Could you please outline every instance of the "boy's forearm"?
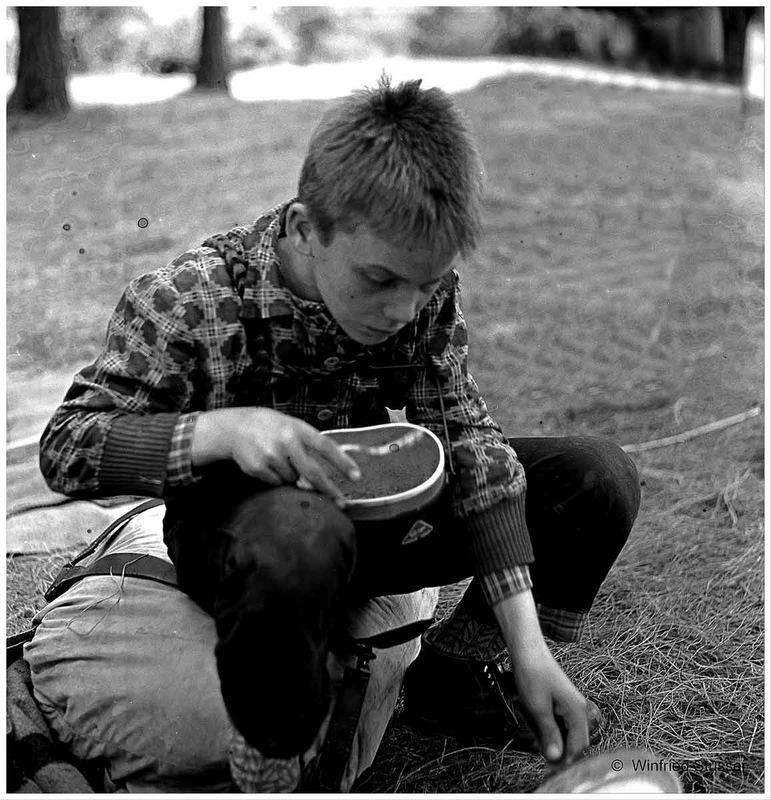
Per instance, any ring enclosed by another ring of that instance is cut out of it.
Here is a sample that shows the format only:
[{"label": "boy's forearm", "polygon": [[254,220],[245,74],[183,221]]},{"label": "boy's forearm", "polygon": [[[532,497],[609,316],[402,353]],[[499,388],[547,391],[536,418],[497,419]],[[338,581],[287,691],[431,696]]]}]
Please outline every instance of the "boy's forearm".
[{"label": "boy's forearm", "polygon": [[534,599],[531,591],[527,590],[508,596],[491,607],[500,628],[513,662],[521,661],[538,655],[548,649],[541,631]]}]

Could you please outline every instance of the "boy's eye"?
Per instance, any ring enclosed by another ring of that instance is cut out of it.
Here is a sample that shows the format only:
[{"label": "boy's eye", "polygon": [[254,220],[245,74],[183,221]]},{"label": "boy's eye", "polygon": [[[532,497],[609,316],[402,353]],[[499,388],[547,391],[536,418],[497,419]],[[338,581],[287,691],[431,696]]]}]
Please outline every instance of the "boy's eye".
[{"label": "boy's eye", "polygon": [[[362,276],[367,283],[374,287],[386,289],[395,287],[402,281],[397,277],[377,272],[373,273],[363,271]],[[441,278],[423,285],[419,288],[423,293],[431,295],[441,283]]]},{"label": "boy's eye", "polygon": [[363,275],[367,281],[372,284],[379,287],[392,287],[395,283],[395,279],[385,275],[366,273]]}]

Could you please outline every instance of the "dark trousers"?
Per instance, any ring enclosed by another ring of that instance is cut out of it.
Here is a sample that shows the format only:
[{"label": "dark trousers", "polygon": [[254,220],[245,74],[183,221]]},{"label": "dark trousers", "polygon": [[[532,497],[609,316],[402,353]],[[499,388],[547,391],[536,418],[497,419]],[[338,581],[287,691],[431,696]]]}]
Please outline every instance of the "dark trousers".
[{"label": "dark trousers", "polygon": [[[347,607],[369,597],[453,583],[471,575],[473,567],[465,534],[453,518],[445,496],[420,514],[386,522],[354,522],[323,496],[291,487],[270,488],[245,478],[235,469],[223,467],[182,499],[168,504],[165,539],[177,568],[180,586],[215,617],[218,636],[216,654],[224,701],[238,730],[266,756],[287,757],[303,752],[313,739],[329,707],[326,657],[335,631]],[[639,481],[632,460],[612,442],[590,437],[552,438],[534,437],[510,439],[527,476],[526,518],[536,560],[530,566],[535,602],[558,613],[585,615],[629,534],[640,504]],[[494,624],[473,580],[463,603],[482,625]],[[430,534],[406,546],[401,542],[418,517],[434,527]]]}]

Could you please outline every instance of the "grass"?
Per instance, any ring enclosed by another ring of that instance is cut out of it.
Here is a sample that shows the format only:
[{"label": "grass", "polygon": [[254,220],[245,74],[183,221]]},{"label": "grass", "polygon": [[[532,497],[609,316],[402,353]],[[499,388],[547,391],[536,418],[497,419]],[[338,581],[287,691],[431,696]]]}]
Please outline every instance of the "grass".
[{"label": "grass", "polygon": [[[536,78],[506,78],[458,96],[476,131],[488,171],[484,244],[463,268],[465,312],[472,332],[471,368],[503,429],[522,435],[592,433],[626,444],[665,436],[740,411],[763,400],[763,118],[740,114],[738,98],[615,89]],[[163,264],[184,248],[291,195],[306,140],[325,103],[240,104],[224,98],[183,97],[155,106],[76,111],[62,122],[40,125],[12,123],[8,136],[8,380],[18,387],[33,372],[83,364],[97,353],[108,316],[128,278]],[[586,637],[579,645],[554,647],[557,656],[577,685],[599,702],[610,722],[599,748],[646,747],[677,763],[686,792],[762,792],[764,779],[763,656],[764,459],[762,417],[725,431],[635,456],[643,482],[643,506],[632,537],[600,592]],[[519,792],[535,787],[545,775],[541,758],[473,747],[416,734],[396,714],[362,792]],[[54,570],[52,559],[16,558],[7,562],[9,631],[22,627],[40,603],[39,591]],[[458,598],[457,586],[443,590],[443,612]]]}]

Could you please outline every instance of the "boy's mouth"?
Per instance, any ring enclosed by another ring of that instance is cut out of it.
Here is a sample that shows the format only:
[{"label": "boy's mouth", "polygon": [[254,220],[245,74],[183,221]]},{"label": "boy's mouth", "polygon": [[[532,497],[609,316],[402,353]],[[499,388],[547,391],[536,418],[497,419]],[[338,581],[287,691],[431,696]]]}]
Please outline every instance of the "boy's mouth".
[{"label": "boy's mouth", "polygon": [[399,329],[398,328],[394,329],[382,330],[384,329],[373,328],[369,326],[365,326],[365,331],[371,336],[383,340],[389,338],[397,333]]}]

